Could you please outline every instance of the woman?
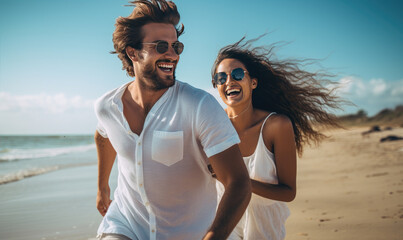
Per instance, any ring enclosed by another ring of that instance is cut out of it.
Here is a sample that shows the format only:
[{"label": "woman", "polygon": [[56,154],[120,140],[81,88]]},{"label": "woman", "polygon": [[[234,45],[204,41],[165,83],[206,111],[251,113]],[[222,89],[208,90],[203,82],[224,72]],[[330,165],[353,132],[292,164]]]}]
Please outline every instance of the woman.
[{"label": "woman", "polygon": [[[303,144],[311,142],[319,142],[324,136],[314,128],[313,123],[324,124],[338,126],[333,115],[326,112],[324,108],[338,108],[338,98],[332,95],[330,91],[321,84],[326,76],[301,70],[299,66],[304,61],[273,61],[272,47],[268,49],[263,47],[251,48],[251,43],[260,38],[243,43],[244,38],[238,42],[221,49],[212,69],[213,85],[217,89],[222,100],[227,105],[226,112],[238,133],[241,140],[239,146],[251,178],[253,195],[249,205],[243,217],[231,235],[229,239],[284,239],[285,235],[284,223],[289,214],[288,208],[284,202],[291,202],[296,196],[296,153],[302,154]],[[217,190],[222,193],[222,184]]]}]

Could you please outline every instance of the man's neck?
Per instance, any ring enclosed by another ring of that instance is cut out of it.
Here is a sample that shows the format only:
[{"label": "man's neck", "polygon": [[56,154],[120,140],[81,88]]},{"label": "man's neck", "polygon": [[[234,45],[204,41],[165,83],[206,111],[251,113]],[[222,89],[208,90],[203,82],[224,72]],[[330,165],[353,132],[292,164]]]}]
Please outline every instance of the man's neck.
[{"label": "man's neck", "polygon": [[138,106],[144,110],[144,112],[148,113],[154,105],[160,98],[168,89],[169,88],[158,90],[153,90],[143,86],[138,82],[140,81],[134,81],[128,85],[127,89],[127,93]]}]

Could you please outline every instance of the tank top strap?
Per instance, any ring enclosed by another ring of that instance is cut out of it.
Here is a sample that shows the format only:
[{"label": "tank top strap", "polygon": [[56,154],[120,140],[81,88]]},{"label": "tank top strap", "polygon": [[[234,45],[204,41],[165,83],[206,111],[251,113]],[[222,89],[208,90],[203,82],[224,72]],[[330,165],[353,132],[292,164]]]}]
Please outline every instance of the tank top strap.
[{"label": "tank top strap", "polygon": [[262,134],[263,128],[266,122],[269,117],[275,114],[278,114],[275,112],[271,112],[265,119],[261,127],[260,132],[260,136],[262,136]]}]

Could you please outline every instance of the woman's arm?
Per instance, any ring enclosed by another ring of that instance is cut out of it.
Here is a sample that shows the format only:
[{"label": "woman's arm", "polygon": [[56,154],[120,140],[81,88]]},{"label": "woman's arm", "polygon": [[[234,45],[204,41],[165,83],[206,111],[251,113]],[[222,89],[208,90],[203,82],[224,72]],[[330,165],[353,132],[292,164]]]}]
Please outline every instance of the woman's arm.
[{"label": "woman's arm", "polygon": [[261,182],[251,179],[252,187],[252,192],[266,198],[280,201],[289,202],[295,198],[296,192],[296,148],[293,127],[291,121],[286,116],[280,115],[274,115],[267,120],[269,124],[266,123],[263,129],[263,138],[267,148],[274,153],[276,167],[277,169],[278,185]]}]

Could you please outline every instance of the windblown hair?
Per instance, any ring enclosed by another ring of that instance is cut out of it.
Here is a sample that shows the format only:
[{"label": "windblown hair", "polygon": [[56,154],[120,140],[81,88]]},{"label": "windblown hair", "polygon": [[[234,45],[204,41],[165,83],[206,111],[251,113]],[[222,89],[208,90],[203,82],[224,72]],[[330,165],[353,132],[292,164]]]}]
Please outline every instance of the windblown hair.
[{"label": "windblown hair", "polygon": [[252,43],[260,39],[263,36],[244,42],[245,37],[234,44],[226,46],[219,51],[217,58],[212,68],[212,77],[215,74],[218,66],[223,60],[229,58],[238,60],[244,64],[251,78],[256,78],[258,82],[257,86],[252,93],[252,104],[254,108],[286,115],[291,121],[293,126],[297,151],[301,157],[303,150],[303,145],[313,143],[318,144],[325,136],[313,127],[316,124],[327,125],[327,126],[340,127],[335,116],[327,111],[329,109],[340,109],[340,103],[344,102],[335,95],[334,91],[325,87],[326,83],[333,83],[328,79],[331,75],[318,72],[314,73],[300,69],[302,65],[311,64],[306,60],[289,60],[283,61],[273,60],[274,56],[273,51],[276,45],[271,45],[268,47],[256,47],[252,48]]},{"label": "windblown hair", "polygon": [[131,60],[127,55],[125,50],[128,45],[138,50],[142,48],[142,44],[141,43],[144,37],[141,30],[144,25],[150,23],[166,23],[171,24],[175,27],[178,37],[183,33],[184,29],[183,23],[178,27],[177,26],[180,20],[180,15],[175,4],[171,1],[159,0],[138,0],[134,1],[131,1],[129,6],[133,6],[135,7],[132,13],[127,17],[121,17],[117,18],[113,35],[114,50],[110,53],[117,53],[123,64],[123,70],[126,70],[128,75],[134,77],[135,75]]}]

